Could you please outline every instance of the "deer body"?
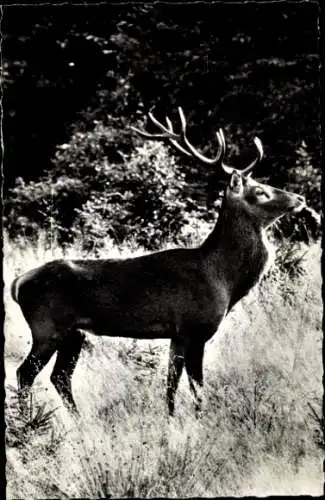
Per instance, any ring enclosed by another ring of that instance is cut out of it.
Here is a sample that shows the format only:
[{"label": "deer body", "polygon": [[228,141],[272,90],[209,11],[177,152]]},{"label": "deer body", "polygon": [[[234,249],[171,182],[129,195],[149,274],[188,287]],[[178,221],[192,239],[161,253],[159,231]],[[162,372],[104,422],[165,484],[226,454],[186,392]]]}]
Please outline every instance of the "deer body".
[{"label": "deer body", "polygon": [[[215,299],[208,274],[202,267],[202,257],[199,250],[176,249],[135,258],[120,260],[53,261],[35,270],[34,275],[20,285],[19,302],[27,316],[36,312],[42,302],[45,307],[51,304],[51,312],[54,322],[67,329],[87,327],[97,335],[104,335],[141,338],[169,338],[181,330],[187,322],[198,322],[207,312],[206,299],[209,303]],[[57,295],[58,285],[62,291]]]},{"label": "deer body", "polygon": [[[268,252],[264,244],[260,229],[246,224],[244,235],[235,220],[222,213],[213,231],[201,247],[190,249],[174,249],[123,260],[57,260],[47,263],[28,274],[28,279],[20,282],[18,300],[28,317],[42,305],[46,307],[50,304],[53,321],[66,330],[86,327],[97,335],[104,335],[147,339],[176,337],[190,326],[198,330],[208,325],[214,333],[225,314],[258,282],[268,258]],[[230,237],[229,245],[224,245]],[[62,292],[57,294],[58,286]]]},{"label": "deer body", "polygon": [[[51,377],[52,382],[65,402],[75,408],[71,386],[72,374],[81,351],[84,335],[81,330],[88,330],[97,335],[152,339],[156,338],[171,339],[167,386],[167,397],[169,413],[173,415],[175,395],[184,364],[188,375],[190,386],[197,410],[201,410],[201,392],[203,385],[203,359],[205,343],[217,330],[221,321],[231,309],[259,281],[268,260],[268,252],[265,242],[265,228],[289,211],[297,212],[305,206],[303,197],[261,184],[246,176],[247,168],[241,172],[231,168],[232,175],[224,196],[217,223],[208,238],[197,248],[160,251],[139,257],[122,260],[58,260],[50,262],[16,279],[12,286],[13,297],[18,302],[34,336],[32,350],[17,372],[19,390],[22,396],[28,391],[36,376],[57,350],[58,355]],[[218,135],[219,145],[223,148],[222,136]],[[185,150],[182,146],[177,145],[178,149]],[[225,171],[230,168],[223,164]]]}]

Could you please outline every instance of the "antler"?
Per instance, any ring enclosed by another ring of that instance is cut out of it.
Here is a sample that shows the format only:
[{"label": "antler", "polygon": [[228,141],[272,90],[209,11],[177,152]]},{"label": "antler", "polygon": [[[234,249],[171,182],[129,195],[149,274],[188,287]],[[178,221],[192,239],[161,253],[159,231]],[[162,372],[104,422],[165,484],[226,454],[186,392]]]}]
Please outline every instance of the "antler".
[{"label": "antler", "polygon": [[[258,137],[254,137],[254,142],[258,150],[258,156],[245,168],[240,170],[241,175],[248,176],[252,171],[254,167],[258,162],[262,160],[263,156],[263,146],[261,141]],[[221,127],[217,133],[217,138],[220,145],[223,151],[222,158],[225,154],[226,148],[226,144],[224,134]],[[221,164],[223,168],[227,173],[231,173],[234,169],[234,168],[227,165],[222,160]]]},{"label": "antler", "polygon": [[222,148],[219,148],[219,150],[215,158],[211,158],[211,159],[208,158],[202,154],[191,144],[186,135],[186,129],[187,125],[185,116],[183,111],[181,107],[178,107],[178,110],[180,117],[182,129],[182,137],[185,143],[192,155],[204,163],[210,164],[215,164],[219,162],[222,154]]},{"label": "antler", "polygon": [[245,168],[241,171],[242,174],[247,176],[248,175],[249,175],[257,163],[261,161],[263,157],[264,154],[263,147],[261,140],[257,137],[255,137],[254,140],[254,142],[257,148],[258,152],[258,156]]},{"label": "antler", "polygon": [[[226,144],[224,134],[221,128],[216,132],[219,148],[217,155],[213,158],[208,158],[201,153],[191,144],[186,135],[186,130],[187,124],[184,112],[180,106],[178,108],[181,124],[181,133],[179,134],[175,133],[171,121],[167,115],[166,118],[167,127],[156,119],[150,111],[148,115],[151,120],[162,132],[152,134],[132,126],[130,128],[143,137],[154,140],[161,139],[168,139],[171,144],[182,153],[196,158],[202,162],[210,165],[219,163],[226,173],[230,174],[236,169],[224,163],[223,159],[226,152]],[[263,148],[262,143],[259,138],[255,137],[254,142],[258,150],[258,156],[245,168],[239,171],[241,174],[246,176],[250,174],[254,167],[263,157]],[[186,147],[182,146],[177,140],[182,139]]]},{"label": "antler", "polygon": [[149,116],[153,122],[154,123],[160,128],[163,130],[163,133],[158,133],[154,134],[143,131],[135,127],[131,126],[130,128],[140,135],[146,138],[155,140],[158,139],[168,139],[172,138],[176,139],[179,138],[179,134],[175,134],[174,132],[169,130],[156,120],[154,116],[149,111]]},{"label": "antler", "polygon": [[154,134],[143,131],[135,127],[131,126],[131,129],[138,133],[140,135],[146,138],[155,140],[160,139],[168,139],[174,147],[183,153],[189,156],[193,156],[188,151],[179,144],[176,140],[180,138],[180,134],[176,134],[173,130],[172,124],[168,116],[166,116],[167,128],[155,118],[151,112],[149,112],[148,115],[151,120],[156,126],[162,130],[162,133],[158,133]]}]

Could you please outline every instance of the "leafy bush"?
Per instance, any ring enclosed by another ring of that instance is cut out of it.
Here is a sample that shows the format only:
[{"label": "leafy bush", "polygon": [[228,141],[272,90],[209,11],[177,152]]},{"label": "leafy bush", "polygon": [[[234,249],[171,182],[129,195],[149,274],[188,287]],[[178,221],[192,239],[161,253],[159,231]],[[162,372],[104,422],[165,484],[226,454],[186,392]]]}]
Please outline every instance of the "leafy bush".
[{"label": "leafy bush", "polygon": [[69,231],[74,219],[74,207],[80,203],[84,194],[82,180],[75,178],[71,178],[64,174],[54,179],[48,177],[36,182],[32,181],[28,183],[24,182],[22,178],[17,179],[16,186],[12,189],[10,198],[6,201],[5,210],[4,222],[11,237],[17,237],[22,235],[29,238],[37,238],[40,228],[46,229],[48,234],[53,236],[58,234],[61,242],[69,238]]},{"label": "leafy bush", "polygon": [[[214,219],[217,207],[203,208],[198,201],[194,201],[190,196],[208,199],[209,195],[202,179],[191,187],[190,167],[187,178],[165,145],[159,142],[142,142],[132,136],[123,117],[117,119],[108,114],[104,122],[95,120],[90,131],[77,127],[69,142],[58,147],[53,162],[53,167],[38,181],[25,182],[22,178],[18,179],[5,205],[5,224],[11,237],[21,235],[28,237],[36,237],[40,228],[46,229],[51,239],[55,236],[60,244],[70,243],[76,238],[83,241],[86,249],[101,247],[106,236],[121,244],[127,239],[147,249],[156,249],[166,240],[186,244],[198,224],[210,224]],[[297,152],[296,164],[288,174],[287,189],[305,194],[315,207],[319,207],[320,175],[307,150],[306,145],[303,141]],[[307,212],[298,218],[283,218],[275,230],[275,235],[306,242],[319,236],[320,230],[311,214]],[[210,182],[208,188],[212,189],[215,182]],[[217,184],[213,190],[217,193]]]},{"label": "leafy bush", "polygon": [[312,206],[319,210],[321,207],[320,195],[321,189],[321,171],[315,164],[309,152],[305,141],[302,141],[296,151],[296,163],[289,178],[289,188],[298,193],[303,194]]},{"label": "leafy bush", "polygon": [[308,207],[314,207],[316,212],[312,209],[303,210],[298,217],[294,218],[290,216],[284,217],[275,227],[274,235],[281,239],[285,236],[291,240],[308,242],[315,240],[321,236],[321,226],[320,219],[321,201],[320,197],[321,187],[321,174],[319,168],[315,165],[311,156],[308,152],[306,143],[303,140],[296,151],[296,161],[294,166],[289,171],[287,175],[287,182],[285,188],[290,191],[304,195],[306,199]]},{"label": "leafy bush", "polygon": [[146,248],[156,248],[170,235],[175,236],[186,220],[186,213],[187,203],[184,198],[185,176],[176,165],[174,158],[169,156],[166,147],[159,143],[155,142],[145,144],[136,148],[129,158],[125,157],[123,163],[110,164],[106,161],[96,168],[98,177],[102,182],[100,189],[90,195],[89,199],[78,212],[78,218],[74,228],[76,236],[82,234],[85,245],[97,246],[106,235],[110,236],[120,243],[127,239],[134,239],[137,243]]},{"label": "leafy bush", "polygon": [[195,206],[190,199],[185,200],[185,177],[164,145],[157,142],[150,142],[134,148],[131,155],[127,156],[125,151],[130,140],[130,134],[122,120],[110,120],[110,127],[96,121],[92,130],[83,132],[78,131],[73,134],[69,143],[58,147],[53,163],[54,167],[39,181],[26,183],[19,177],[5,206],[5,223],[11,236],[22,234],[28,237],[36,236],[40,227],[47,229],[50,234],[57,233],[59,243],[71,242],[75,237],[82,236],[85,247],[100,247],[103,240],[107,235],[120,244],[129,237],[145,248],[156,248],[168,236],[175,236],[186,221],[186,213]]}]

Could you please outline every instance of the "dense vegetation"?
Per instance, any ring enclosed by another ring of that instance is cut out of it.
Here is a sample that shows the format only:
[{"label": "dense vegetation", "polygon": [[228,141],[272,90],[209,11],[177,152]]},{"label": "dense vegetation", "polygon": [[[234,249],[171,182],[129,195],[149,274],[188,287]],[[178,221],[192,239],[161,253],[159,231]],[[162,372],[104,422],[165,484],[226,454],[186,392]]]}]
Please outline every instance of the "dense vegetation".
[{"label": "dense vegetation", "polygon": [[318,8],[316,3],[249,4],[233,6],[224,4],[186,6],[186,17],[183,7],[168,4],[111,6],[6,7],[2,21],[4,64],[4,115],[3,128],[5,140],[5,223],[11,235],[35,236],[41,226],[58,232],[61,243],[86,235],[85,245],[99,245],[105,233],[120,243],[131,237],[148,248],[159,246],[167,235],[175,237],[188,219],[212,219],[213,200],[218,196],[219,184],[218,173],[172,153],[163,145],[146,145],[132,134],[129,125],[143,125],[145,114],[152,109],[160,120],[167,114],[176,121],[178,104],[183,107],[188,117],[190,139],[211,156],[215,150],[215,130],[220,126],[224,127],[229,145],[229,156],[235,167],[250,159],[254,151],[250,144],[255,135],[262,138],[267,156],[256,174],[269,177],[271,183],[306,194],[309,202],[316,210],[320,208],[319,75],[317,27]]},{"label": "dense vegetation", "polygon": [[[75,422],[63,407],[62,402],[49,380],[54,360],[41,373],[33,385],[29,416],[24,420],[18,411],[15,370],[30,349],[30,332],[18,306],[9,297],[10,283],[15,275],[51,259],[60,257],[79,258],[85,256],[78,241],[64,251],[54,243],[51,249],[46,249],[42,238],[36,243],[27,243],[24,248],[5,240],[6,367],[7,479],[7,498],[106,498],[193,497],[295,495],[321,495],[323,487],[324,421],[322,415],[322,301],[320,289],[320,245],[303,246],[299,251],[281,247],[277,260],[286,264],[283,272],[278,265],[228,316],[215,336],[207,343],[204,365],[204,409],[202,419],[195,420],[187,378],[183,374],[176,400],[176,417],[168,420],[165,398],[169,342],[106,338],[88,336],[72,380],[73,392],[82,418]],[[131,256],[130,249],[125,246],[120,251],[112,244],[100,250],[100,256]]]},{"label": "dense vegetation", "polygon": [[2,22],[5,204],[4,273],[6,396],[6,465],[7,495],[11,498],[198,497],[321,494],[323,485],[324,421],[322,414],[322,310],[319,242],[310,241],[309,235],[317,236],[312,217],[286,219],[274,230],[274,236],[291,236],[278,241],[275,266],[224,320],[217,334],[207,343],[204,369],[205,395],[203,418],[195,421],[186,379],[182,378],[177,396],[175,419],[168,419],[164,400],[168,352],[168,342],[88,337],[73,377],[73,392],[82,417],[77,423],[68,415],[49,380],[53,359],[34,382],[28,417],[18,413],[16,370],[31,348],[31,334],[18,307],[9,294],[13,277],[54,258],[124,257],[184,243],[190,246],[200,243],[211,228],[219,206],[222,184],[219,171],[172,152],[167,144],[142,141],[131,132],[129,125],[146,126],[145,116],[151,109],[160,121],[168,114],[177,127],[177,106],[182,105],[189,122],[188,136],[207,156],[216,154],[215,130],[223,126],[229,147],[227,162],[239,168],[253,158],[252,138],[259,135],[265,147],[265,159],[256,171],[256,177],[268,177],[269,183],[304,194],[313,209],[320,211],[319,73],[317,3],[308,2],[176,5],[168,3],[82,6],[5,6]]}]

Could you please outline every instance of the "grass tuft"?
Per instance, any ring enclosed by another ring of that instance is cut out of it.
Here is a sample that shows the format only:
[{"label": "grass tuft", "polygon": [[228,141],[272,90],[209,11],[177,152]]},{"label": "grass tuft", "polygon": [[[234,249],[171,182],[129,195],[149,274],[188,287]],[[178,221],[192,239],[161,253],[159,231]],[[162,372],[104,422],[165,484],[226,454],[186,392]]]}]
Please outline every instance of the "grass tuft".
[{"label": "grass tuft", "polygon": [[[292,248],[289,244],[278,251],[275,265],[256,287],[229,314],[214,337],[207,343],[204,370],[204,410],[201,420],[195,419],[186,376],[182,376],[176,400],[176,417],[168,419],[165,402],[168,350],[168,342],[94,337],[87,334],[87,344],[80,357],[73,378],[73,391],[81,416],[77,421],[69,415],[49,380],[54,358],[35,380],[26,418],[19,414],[15,373],[31,346],[30,331],[17,305],[11,299],[9,289],[12,279],[20,273],[55,258],[85,258],[78,243],[64,250],[52,242],[51,249],[44,246],[44,237],[33,243],[4,241],[5,261],[4,267],[6,400],[7,476],[7,498],[207,497],[212,496],[321,495],[323,487],[324,423],[322,412],[322,306],[319,244]],[[122,257],[142,253],[132,245],[117,248],[109,240],[99,256]]]}]

